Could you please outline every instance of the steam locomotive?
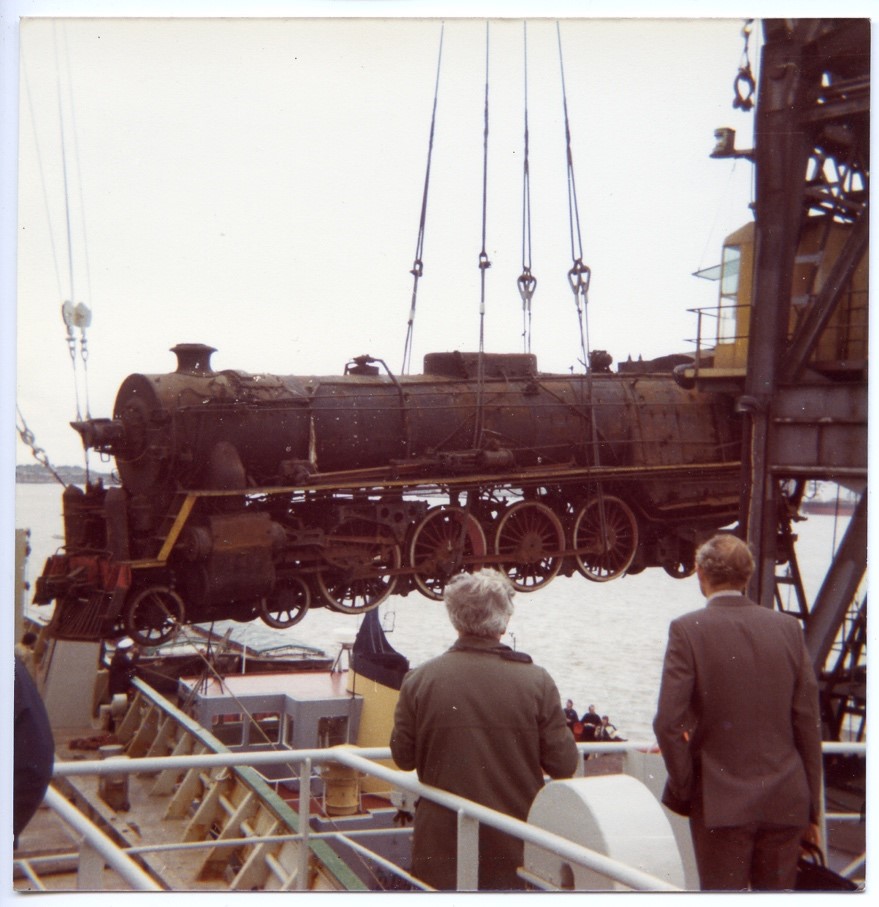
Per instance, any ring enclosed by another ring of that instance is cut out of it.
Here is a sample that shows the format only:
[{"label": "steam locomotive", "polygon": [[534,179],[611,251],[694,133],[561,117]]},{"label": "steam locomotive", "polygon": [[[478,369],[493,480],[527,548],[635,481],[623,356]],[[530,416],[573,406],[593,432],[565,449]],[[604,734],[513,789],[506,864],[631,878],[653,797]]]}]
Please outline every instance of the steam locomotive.
[{"label": "steam locomotive", "polygon": [[735,520],[739,506],[741,429],[730,398],[687,389],[649,363],[609,370],[609,357],[593,359],[585,375],[542,374],[532,354],[428,353],[422,375],[395,376],[382,361],[364,355],[350,361],[340,377],[299,377],[212,370],[210,346],[186,343],[173,348],[178,368],[167,375],[131,374],[118,390],[113,417],[73,423],[86,448],[115,457],[120,486],[68,486],[63,495],[65,546],[48,560],[36,586],[35,603],[55,605],[49,632],[57,638],[97,640],[127,634],[143,645],[158,645],[184,624],[260,618],[276,629],[294,625],[315,605],[354,615],[373,609],[391,595],[416,591],[436,601],[455,572],[492,566],[505,571],[520,592],[539,590],[561,573],[603,582],[653,566],[680,577],[693,572],[695,546],[704,536]]}]

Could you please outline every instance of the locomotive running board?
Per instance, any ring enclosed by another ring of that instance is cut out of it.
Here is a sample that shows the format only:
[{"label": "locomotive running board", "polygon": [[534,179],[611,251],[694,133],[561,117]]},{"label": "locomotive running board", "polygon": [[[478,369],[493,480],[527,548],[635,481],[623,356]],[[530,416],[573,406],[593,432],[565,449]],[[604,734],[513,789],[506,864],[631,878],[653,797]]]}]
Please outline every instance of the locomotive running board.
[{"label": "locomotive running board", "polygon": [[390,490],[413,494],[453,489],[465,490],[491,483],[496,487],[534,487],[551,483],[618,481],[657,478],[667,479],[693,473],[738,476],[741,464],[738,460],[724,463],[691,463],[648,467],[636,466],[576,467],[569,464],[558,467],[543,467],[506,474],[500,483],[496,474],[482,473],[463,475],[402,478],[388,478],[385,469],[313,474],[311,483],[305,485],[269,486],[227,490],[186,490],[178,492],[165,518],[167,532],[157,557],[128,562],[133,569],[164,567],[199,499],[238,497],[250,498],[341,491],[359,491],[376,494]]}]

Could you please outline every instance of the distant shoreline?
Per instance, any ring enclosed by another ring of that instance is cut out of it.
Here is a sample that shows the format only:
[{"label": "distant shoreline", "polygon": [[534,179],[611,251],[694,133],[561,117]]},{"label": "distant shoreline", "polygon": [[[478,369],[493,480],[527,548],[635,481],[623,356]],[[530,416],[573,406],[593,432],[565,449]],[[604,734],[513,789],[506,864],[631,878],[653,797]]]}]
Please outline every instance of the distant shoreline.
[{"label": "distant shoreline", "polygon": [[[87,478],[92,482],[101,479],[106,486],[119,484],[114,476],[107,472],[89,471],[88,477],[84,468],[77,466],[54,466],[55,471],[65,484],[85,485]],[[16,484],[56,484],[58,480],[48,468],[40,464],[16,465]]]},{"label": "distant shoreline", "polygon": [[846,516],[851,516],[854,512],[855,506],[854,502],[848,499],[841,499],[839,500],[820,500],[806,501],[801,504],[801,512],[808,514],[824,514]]}]

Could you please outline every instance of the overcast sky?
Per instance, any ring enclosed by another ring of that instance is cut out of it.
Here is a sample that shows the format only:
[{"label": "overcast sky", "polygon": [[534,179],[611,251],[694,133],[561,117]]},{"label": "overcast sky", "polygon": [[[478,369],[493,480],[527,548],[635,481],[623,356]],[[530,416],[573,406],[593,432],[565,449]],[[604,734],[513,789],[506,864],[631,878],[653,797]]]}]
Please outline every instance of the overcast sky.
[{"label": "overcast sky", "polygon": [[[696,328],[689,307],[713,304],[716,286],[690,275],[718,261],[723,236],[750,218],[751,164],[710,159],[716,126],[736,127],[740,145],[750,147],[754,116],[732,109],[733,83],[743,51],[742,19],[648,20],[571,19],[495,20],[443,19],[129,20],[26,20],[21,29],[17,404],[54,463],[81,462],[79,440],[66,424],[80,412],[109,417],[118,384],[129,372],[167,372],[176,364],[168,348],[182,341],[216,346],[215,367],[289,374],[336,374],[350,357],[369,352],[397,371],[402,365],[441,33],[444,42],[411,371],[419,371],[426,351],[478,348],[486,47],[488,43],[489,108],[485,349],[494,352],[522,350],[522,305],[516,281],[522,270],[522,195],[526,56],[530,160],[533,299],[532,348],[543,371],[576,368],[580,350],[574,299],[565,275],[572,264],[559,40],[562,52],[584,263],[590,267],[589,345],[621,359],[687,351]],[[80,362],[76,383],[60,310],[70,300],[89,306],[87,386]],[[751,59],[757,66],[759,29],[751,38]],[[16,459],[28,463],[31,452],[19,442]]]}]

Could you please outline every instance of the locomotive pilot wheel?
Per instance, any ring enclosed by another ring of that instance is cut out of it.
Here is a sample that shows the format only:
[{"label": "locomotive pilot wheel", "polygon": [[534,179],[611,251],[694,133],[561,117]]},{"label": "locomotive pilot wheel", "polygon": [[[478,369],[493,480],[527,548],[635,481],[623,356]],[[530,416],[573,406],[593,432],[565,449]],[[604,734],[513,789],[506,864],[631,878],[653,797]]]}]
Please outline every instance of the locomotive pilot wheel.
[{"label": "locomotive pilot wheel", "polygon": [[303,619],[311,603],[311,594],[308,586],[300,577],[289,577],[280,581],[269,596],[260,600],[258,611],[260,617],[268,626],[278,629],[285,629],[298,623]]},{"label": "locomotive pilot wheel", "polygon": [[423,595],[437,601],[442,600],[444,587],[451,577],[467,567],[467,560],[486,555],[487,547],[485,535],[477,520],[457,506],[431,508],[414,530],[409,547],[410,563],[414,570],[413,579],[416,586]]},{"label": "locomotive pilot wheel", "polygon": [[695,561],[694,557],[684,560],[668,561],[664,561],[662,565],[666,573],[670,576],[677,579],[681,579],[691,577],[695,572]]},{"label": "locomotive pilot wheel", "polygon": [[344,613],[363,613],[376,607],[394,592],[398,574],[386,572],[399,570],[402,561],[400,548],[380,525],[356,517],[342,523],[327,535],[327,547],[324,553],[325,565],[316,575],[317,584],[323,599],[331,609]]},{"label": "locomotive pilot wheel", "polygon": [[586,578],[598,582],[606,582],[623,575],[634,560],[638,545],[638,527],[634,514],[626,503],[617,497],[606,495],[600,499],[596,498],[588,502],[579,510],[574,523],[572,538],[577,568]]},{"label": "locomotive pilot wheel", "polygon": [[127,634],[138,644],[147,647],[160,645],[171,639],[185,620],[183,601],[177,593],[165,586],[150,586],[139,592],[126,606],[124,619]]},{"label": "locomotive pilot wheel", "polygon": [[495,539],[495,552],[500,558],[500,569],[507,573],[514,587],[519,591],[530,592],[549,583],[560,571],[564,546],[564,530],[558,518],[550,508],[538,502],[520,501],[506,511],[498,524]]}]

